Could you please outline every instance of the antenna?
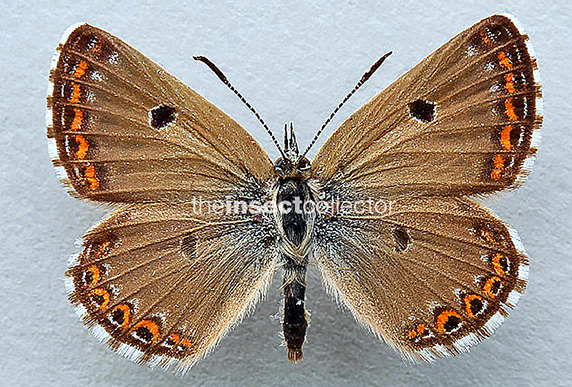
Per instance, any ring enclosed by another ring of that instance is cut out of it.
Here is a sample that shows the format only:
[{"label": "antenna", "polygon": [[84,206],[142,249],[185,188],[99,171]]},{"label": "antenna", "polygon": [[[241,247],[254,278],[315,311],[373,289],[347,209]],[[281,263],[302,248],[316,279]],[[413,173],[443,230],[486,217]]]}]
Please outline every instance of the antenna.
[{"label": "antenna", "polygon": [[221,70],[212,62],[204,56],[193,56],[193,59],[200,61],[206,64],[215,74],[240,100],[255,116],[262,125],[269,135],[282,156],[285,160],[287,158],[284,152],[280,146],[276,138],[267,125],[258,113],[242,95],[241,93],[237,91],[234,87],[228,80]]},{"label": "antenna", "polygon": [[300,158],[305,157],[308,152],[315,144],[318,138],[326,127],[341,108],[349,99],[377,70],[388,56],[392,54],[392,51],[390,51],[375,62],[367,72],[366,72],[355,86],[346,96],[338,106],[337,106],[317,132],[313,139]]}]

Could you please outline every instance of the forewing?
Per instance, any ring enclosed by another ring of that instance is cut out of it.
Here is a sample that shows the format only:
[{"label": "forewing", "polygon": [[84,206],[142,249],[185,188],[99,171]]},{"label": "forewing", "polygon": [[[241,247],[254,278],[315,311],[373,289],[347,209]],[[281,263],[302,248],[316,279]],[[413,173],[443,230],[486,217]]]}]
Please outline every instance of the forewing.
[{"label": "forewing", "polygon": [[258,143],[230,117],[136,50],[110,34],[87,24],[69,27],[53,59],[48,94],[47,126],[53,163],[60,173],[61,179],[75,196],[109,202],[133,202],[167,200],[187,200],[192,196],[221,198],[241,190],[243,186],[262,186],[273,173],[272,163]]},{"label": "forewing", "polygon": [[398,200],[378,207],[379,213],[363,215],[350,211],[330,217],[320,217],[316,227],[316,248],[315,257],[325,285],[341,303],[349,308],[356,319],[400,352],[403,356],[412,360],[428,360],[465,351],[472,345],[489,336],[514,306],[525,288],[529,264],[515,232],[486,209],[470,199],[449,197],[433,197]]},{"label": "forewing", "polygon": [[314,175],[323,182],[335,181],[346,189],[376,197],[392,197],[398,195],[445,194],[450,195],[482,194],[518,186],[530,169],[532,160],[537,150],[541,120],[540,91],[537,67],[527,35],[523,34],[509,17],[496,15],[481,21],[458,35],[430,55],[367,103],[342,124],[319,151],[312,164]]},{"label": "forewing", "polygon": [[160,367],[176,366],[179,371],[185,372],[202,356],[209,352],[234,324],[253,307],[271,281],[277,262],[276,237],[273,227],[262,219],[254,220],[249,216],[226,215],[207,211],[205,202],[200,209],[197,204],[160,204],[130,205],[116,212],[99,224],[83,237],[81,252],[71,260],[67,275],[67,289],[71,302],[77,306],[78,313],[98,338],[108,343],[112,349],[134,361]]}]

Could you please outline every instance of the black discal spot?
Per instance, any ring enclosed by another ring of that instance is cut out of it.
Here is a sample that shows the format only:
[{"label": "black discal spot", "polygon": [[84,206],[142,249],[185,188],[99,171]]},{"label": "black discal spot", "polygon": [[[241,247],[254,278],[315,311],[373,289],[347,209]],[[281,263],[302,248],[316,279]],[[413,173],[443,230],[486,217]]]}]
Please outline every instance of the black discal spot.
[{"label": "black discal spot", "polygon": [[442,328],[446,331],[445,332],[449,333],[456,329],[459,325],[461,323],[461,319],[458,317],[453,315],[449,317],[447,321]]},{"label": "black discal spot", "polygon": [[146,343],[150,343],[153,339],[153,335],[151,331],[146,327],[142,326],[137,328],[134,332],[134,337]]},{"label": "black discal spot", "polygon": [[156,129],[160,129],[165,127],[171,124],[176,120],[177,114],[176,110],[172,107],[164,105],[160,105],[155,107],[150,110],[149,115],[149,121],[151,126]]},{"label": "black discal spot", "polygon": [[429,122],[433,120],[435,116],[435,104],[431,102],[420,99],[408,104],[409,109],[412,116],[417,119],[423,122]]},{"label": "black discal spot", "polygon": [[393,233],[396,245],[395,248],[396,251],[401,252],[405,251],[408,248],[411,241],[410,237],[407,231],[404,227],[400,226],[396,228],[395,228]]},{"label": "black discal spot", "polygon": [[197,255],[196,254],[196,248],[197,240],[195,236],[190,234],[185,236],[184,236],[181,241],[181,250],[186,257],[190,259],[195,259]]}]

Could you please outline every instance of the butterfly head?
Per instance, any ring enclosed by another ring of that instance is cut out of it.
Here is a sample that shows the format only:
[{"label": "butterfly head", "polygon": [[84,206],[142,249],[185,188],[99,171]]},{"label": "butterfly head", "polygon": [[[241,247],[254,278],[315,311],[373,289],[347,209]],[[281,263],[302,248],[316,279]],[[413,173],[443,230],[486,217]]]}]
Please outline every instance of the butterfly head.
[{"label": "butterfly head", "polygon": [[285,124],[284,129],[284,157],[280,157],[274,164],[274,168],[280,178],[284,179],[291,178],[299,178],[305,180],[309,175],[311,163],[305,156],[300,156],[296,139],[292,123],[289,124],[291,125]]}]

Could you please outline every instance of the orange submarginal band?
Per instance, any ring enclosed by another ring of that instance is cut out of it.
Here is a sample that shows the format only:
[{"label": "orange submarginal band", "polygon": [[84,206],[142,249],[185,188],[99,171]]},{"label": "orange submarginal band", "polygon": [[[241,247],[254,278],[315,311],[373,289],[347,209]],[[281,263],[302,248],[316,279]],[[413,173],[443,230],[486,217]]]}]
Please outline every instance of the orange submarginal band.
[{"label": "orange submarginal band", "polygon": [[79,130],[83,120],[83,112],[78,108],[74,108],[74,118],[71,125],[71,129],[72,131],[76,131]]},{"label": "orange submarginal band", "polygon": [[437,318],[437,323],[436,321],[437,328],[440,333],[445,333],[445,326],[451,317],[455,317],[460,319],[460,314],[453,310],[446,310],[439,314]]},{"label": "orange submarginal band", "polygon": [[505,52],[499,52],[498,54],[499,64],[504,68],[509,70],[513,68],[513,66],[510,60],[505,53]]},{"label": "orange submarginal band", "polygon": [[91,280],[90,283],[85,284],[88,286],[92,286],[96,285],[99,281],[100,277],[100,272],[99,268],[95,265],[93,265],[88,268],[87,267],[87,272],[89,272],[91,276]]},{"label": "orange submarginal band", "polygon": [[150,320],[143,320],[136,324],[133,330],[137,330],[138,328],[142,327],[146,329],[150,332],[152,336],[151,343],[155,343],[157,340],[159,336],[159,329],[158,325],[154,322]]},{"label": "orange submarginal band", "polygon": [[85,159],[89,146],[84,136],[80,135],[76,135],[75,138],[76,143],[77,143],[79,148],[75,154],[78,159]]},{"label": "orange submarginal band", "polygon": [[491,38],[488,33],[488,31],[482,31],[480,34],[481,37],[483,42],[488,45],[489,45],[493,42]]},{"label": "orange submarginal band", "polygon": [[507,273],[506,272],[502,265],[500,260],[503,258],[505,258],[502,254],[498,253],[493,257],[492,262],[493,266],[496,273],[500,275],[504,275]]},{"label": "orange submarginal band", "polygon": [[484,292],[489,296],[492,298],[496,298],[498,294],[498,290],[495,295],[495,293],[493,293],[493,286],[499,282],[501,281],[500,278],[495,276],[487,280],[483,288]]},{"label": "orange submarginal band", "polygon": [[504,166],[504,159],[503,155],[499,154],[498,154],[494,156],[494,167],[491,173],[491,179],[496,180],[500,179],[502,173],[505,167]]},{"label": "orange submarginal band", "polygon": [[500,136],[500,142],[503,148],[509,150],[512,148],[511,139],[510,137],[512,129],[513,129],[511,125],[506,125],[501,132]]},{"label": "orange submarginal band", "polygon": [[512,72],[505,74],[505,82],[506,80],[505,89],[510,93],[514,93],[515,91],[514,83],[513,82],[514,78],[514,74]]},{"label": "orange submarginal band", "polygon": [[470,295],[469,295],[464,298],[465,308],[468,316],[472,318],[474,318],[476,317],[472,310],[471,306],[472,306],[471,302],[475,300],[478,300],[482,298],[478,295],[472,294]]},{"label": "orange submarginal band", "polygon": [[88,165],[85,170],[85,177],[88,181],[90,185],[90,190],[95,190],[99,188],[99,181],[96,175],[96,173],[95,169],[93,165]]},{"label": "orange submarginal band", "polygon": [[81,78],[85,73],[85,69],[86,70],[88,66],[86,62],[84,61],[80,61],[73,75],[73,76],[77,78]]},{"label": "orange submarginal band", "polygon": [[130,322],[131,312],[131,311],[128,305],[124,304],[119,304],[113,309],[116,310],[121,310],[123,313],[123,320],[121,323],[120,328],[124,328],[128,326]]},{"label": "orange submarginal band", "polygon": [[91,294],[89,295],[102,297],[103,301],[97,306],[101,309],[103,309],[109,304],[110,300],[110,296],[108,292],[104,289],[100,288],[95,288],[97,289],[93,289],[90,293]]},{"label": "orange submarginal band", "polygon": [[514,106],[512,102],[512,98],[507,98],[507,100],[505,102],[505,113],[509,118],[510,120],[515,121],[519,119],[515,113],[515,109]]}]

